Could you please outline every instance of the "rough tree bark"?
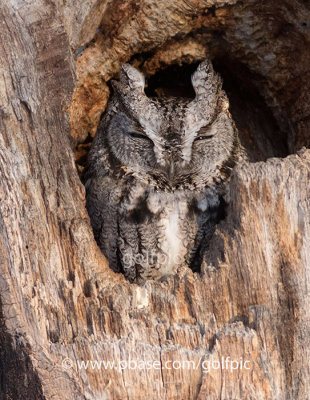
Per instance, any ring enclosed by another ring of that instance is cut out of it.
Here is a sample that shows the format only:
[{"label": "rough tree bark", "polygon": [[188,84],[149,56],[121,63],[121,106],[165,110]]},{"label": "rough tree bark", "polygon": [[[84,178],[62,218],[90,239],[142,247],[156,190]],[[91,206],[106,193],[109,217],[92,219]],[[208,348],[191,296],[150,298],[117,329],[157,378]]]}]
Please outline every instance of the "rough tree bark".
[{"label": "rough tree bark", "polygon": [[[310,8],[306,1],[283,0],[280,5],[269,1],[205,0],[86,1],[2,0],[0,8],[0,354],[0,399],[180,399],[293,399],[310,399],[310,331],[309,283],[310,257],[310,151],[299,148],[310,145],[309,125],[310,83],[309,68]],[[231,199],[226,218],[219,224],[200,275],[183,266],[176,275],[163,282],[148,282],[143,288],[130,284],[121,276],[112,272],[94,240],[85,208],[85,192],[77,173],[72,146],[83,143],[89,134],[93,135],[108,97],[107,80],[116,75],[122,63],[131,59],[149,75],[171,64],[198,61],[208,55],[232,67],[231,74],[237,73],[242,63],[273,117],[278,128],[272,134],[287,142],[289,156],[240,166],[235,170],[231,184]],[[77,360],[122,361],[155,361],[153,369],[78,369]],[[220,361],[229,359],[250,362],[250,369],[207,368],[211,361]],[[186,360],[196,362],[196,367],[178,368]]]}]

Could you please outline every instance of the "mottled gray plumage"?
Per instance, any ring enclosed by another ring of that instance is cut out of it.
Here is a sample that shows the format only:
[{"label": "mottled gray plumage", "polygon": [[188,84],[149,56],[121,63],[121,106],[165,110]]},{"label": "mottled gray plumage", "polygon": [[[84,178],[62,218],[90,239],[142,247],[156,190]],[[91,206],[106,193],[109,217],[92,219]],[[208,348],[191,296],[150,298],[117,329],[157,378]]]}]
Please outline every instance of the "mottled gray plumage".
[{"label": "mottled gray plumage", "polygon": [[129,281],[141,283],[148,279],[157,279],[175,272],[177,267],[183,263],[197,269],[219,216],[219,211],[232,168],[240,157],[241,149],[236,128],[228,110],[228,99],[222,89],[221,80],[214,71],[210,60],[204,60],[192,76],[192,82],[196,95],[194,100],[179,98],[148,98],[144,92],[144,78],[139,71],[126,63],[122,68],[119,81],[113,81],[114,92],[100,125],[89,154],[86,172],[87,206],[96,240],[114,270],[122,272]]}]

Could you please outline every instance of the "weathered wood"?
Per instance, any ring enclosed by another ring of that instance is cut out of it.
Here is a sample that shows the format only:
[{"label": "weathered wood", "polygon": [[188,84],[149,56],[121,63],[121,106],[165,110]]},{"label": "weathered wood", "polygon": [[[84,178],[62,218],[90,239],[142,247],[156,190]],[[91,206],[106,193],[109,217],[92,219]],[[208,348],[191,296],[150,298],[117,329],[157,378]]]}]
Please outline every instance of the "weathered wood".
[{"label": "weathered wood", "polygon": [[[195,274],[185,266],[164,282],[148,282],[143,288],[130,284],[109,269],[94,240],[85,208],[85,194],[75,167],[66,113],[75,86],[71,110],[71,121],[75,138],[83,142],[87,132],[94,130],[108,93],[104,82],[118,71],[120,64],[141,51],[154,50],[144,67],[150,73],[183,57],[195,61],[212,50],[213,30],[222,30],[226,44],[219,52],[230,51],[261,78],[257,83],[280,126],[290,134],[292,150],[308,143],[309,81],[307,77],[309,32],[301,24],[310,14],[305,3],[285,0],[280,7],[267,2],[203,1],[116,3],[113,16],[107,3],[102,19],[103,29],[77,59],[77,82],[75,78],[70,43],[86,43],[82,31],[73,15],[78,13],[76,2],[67,2],[64,11],[62,2],[9,0],[0,6],[0,117],[0,358],[0,398],[9,399],[181,399],[282,399],[303,400],[309,398],[309,299],[308,290],[310,259],[310,150],[305,150],[284,159],[274,158],[265,162],[241,165],[234,173],[231,185],[231,199],[226,218],[218,226],[201,274]],[[116,368],[78,370],[77,360],[116,362]],[[135,362],[154,362],[153,368],[135,369]],[[173,55],[172,46],[178,42],[179,56]],[[87,2],[85,7],[97,7],[95,3]]]}]

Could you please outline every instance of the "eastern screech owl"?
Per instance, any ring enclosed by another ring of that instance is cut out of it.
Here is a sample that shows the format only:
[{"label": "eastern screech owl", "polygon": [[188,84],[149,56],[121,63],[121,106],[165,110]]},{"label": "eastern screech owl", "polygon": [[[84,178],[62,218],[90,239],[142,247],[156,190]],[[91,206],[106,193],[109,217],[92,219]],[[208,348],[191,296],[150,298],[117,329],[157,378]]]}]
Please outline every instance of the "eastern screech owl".
[{"label": "eastern screech owl", "polygon": [[192,99],[170,97],[164,98],[148,98],[144,92],[145,81],[143,75],[129,64],[123,65],[120,74],[120,81],[113,81],[113,94],[100,125],[89,154],[86,172],[87,207],[96,239],[114,271],[123,272],[128,281],[142,283],[149,279],[157,279],[175,272],[178,266],[184,264],[197,269],[219,217],[219,212],[231,170],[242,153],[237,131],[228,109],[228,99],[222,88],[221,79],[214,71],[210,60],[204,60],[191,78],[196,97]]}]

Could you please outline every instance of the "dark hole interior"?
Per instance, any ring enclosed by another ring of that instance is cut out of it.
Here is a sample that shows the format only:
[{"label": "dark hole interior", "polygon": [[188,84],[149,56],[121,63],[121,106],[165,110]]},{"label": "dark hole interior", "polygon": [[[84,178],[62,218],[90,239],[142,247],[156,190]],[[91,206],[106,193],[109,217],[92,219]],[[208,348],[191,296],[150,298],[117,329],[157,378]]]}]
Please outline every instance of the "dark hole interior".
[{"label": "dark hole interior", "polygon": [[192,64],[186,64],[182,66],[174,65],[168,67],[151,76],[147,80],[147,85],[145,89],[146,96],[153,97],[170,96],[181,97],[194,98],[195,94],[194,90],[191,84],[191,76],[196,69],[199,63],[194,63]]}]

